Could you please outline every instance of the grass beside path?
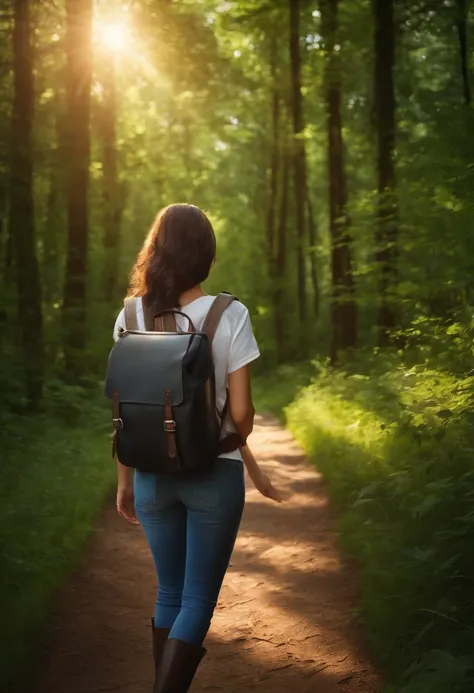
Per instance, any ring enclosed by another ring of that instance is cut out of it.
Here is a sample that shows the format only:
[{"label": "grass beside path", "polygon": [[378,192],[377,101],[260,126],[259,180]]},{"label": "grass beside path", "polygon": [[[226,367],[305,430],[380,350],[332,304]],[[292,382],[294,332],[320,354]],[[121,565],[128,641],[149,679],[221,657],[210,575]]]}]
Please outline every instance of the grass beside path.
[{"label": "grass beside path", "polygon": [[[110,455],[110,416],[102,398],[84,399],[71,409],[61,407],[36,416],[14,416],[0,415],[0,448],[2,452],[2,472],[0,514],[1,571],[0,576],[0,611],[2,615],[2,632],[8,636],[0,642],[0,691],[18,690],[30,647],[45,623],[52,594],[78,562],[98,511],[115,478],[115,467]],[[63,420],[66,413],[69,419],[76,419],[73,426]]]},{"label": "grass beside path", "polygon": [[386,693],[471,693],[474,676],[474,561],[472,549],[474,538],[474,379],[471,372],[454,374],[434,362],[408,366],[397,356],[386,355],[355,362],[338,371],[314,364],[312,383],[299,368],[284,367],[267,380],[256,380],[255,391],[257,406],[280,414],[299,443],[326,479],[332,500],[339,509],[341,542],[359,560],[360,610],[374,658],[389,682]]}]

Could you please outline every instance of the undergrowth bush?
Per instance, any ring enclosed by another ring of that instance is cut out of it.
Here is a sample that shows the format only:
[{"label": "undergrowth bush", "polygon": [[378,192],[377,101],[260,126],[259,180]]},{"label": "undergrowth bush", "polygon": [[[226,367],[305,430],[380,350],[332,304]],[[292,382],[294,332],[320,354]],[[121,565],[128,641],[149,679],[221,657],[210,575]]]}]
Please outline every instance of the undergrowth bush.
[{"label": "undergrowth bush", "polygon": [[387,690],[399,693],[467,693],[472,689],[474,658],[474,556],[471,548],[474,541],[474,377],[449,374],[448,369],[418,364],[408,367],[395,355],[386,355],[353,364],[344,371],[334,371],[315,363],[316,374],[310,384],[301,388],[301,373],[296,387],[291,388],[291,376],[280,378],[280,398],[272,396],[271,387],[258,383],[257,395],[264,393],[263,402],[290,400],[284,412],[291,431],[326,478],[333,499],[341,511],[340,529],[343,546],[357,557],[360,570],[361,608],[372,653],[393,686]]},{"label": "undergrowth bush", "polygon": [[82,549],[91,529],[93,521],[115,477],[115,468],[110,456],[110,418],[100,395],[97,404],[93,394],[75,390],[52,383],[44,411],[36,416],[0,413],[0,442],[2,469],[0,508],[0,546],[1,550],[0,601],[3,629],[9,638],[2,638],[0,646],[0,691],[17,691],[23,675],[29,675],[21,664],[47,618],[51,595],[82,556]]}]

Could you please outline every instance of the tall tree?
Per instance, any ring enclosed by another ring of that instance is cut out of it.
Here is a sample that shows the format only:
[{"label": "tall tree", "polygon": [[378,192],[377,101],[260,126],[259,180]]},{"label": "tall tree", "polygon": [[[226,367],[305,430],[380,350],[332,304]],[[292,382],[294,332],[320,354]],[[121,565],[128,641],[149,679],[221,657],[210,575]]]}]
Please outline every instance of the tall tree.
[{"label": "tall tree", "polygon": [[471,91],[469,69],[468,34],[468,0],[456,0],[456,13],[457,11],[456,23],[458,35],[461,73],[462,78],[464,99],[467,106],[471,104]]},{"label": "tall tree", "polygon": [[395,52],[395,36],[393,0],[374,0],[373,4],[375,33],[375,45],[374,106],[377,143],[378,208],[377,215],[376,258],[379,274],[379,305],[377,322],[379,334],[379,345],[387,344],[390,338],[390,332],[396,325],[396,315],[394,289],[396,285],[397,275],[396,261],[397,257],[398,223],[397,217],[398,211],[394,154],[395,154],[396,109],[394,79]]},{"label": "tall tree", "polygon": [[67,0],[67,122],[68,126],[67,147],[69,167],[68,190],[68,232],[66,270],[63,305],[65,369],[68,376],[76,376],[80,370],[82,354],[85,346],[86,334],[86,287],[88,240],[88,198],[90,143],[90,98],[92,71],[92,0]]},{"label": "tall tree", "polygon": [[289,0],[291,76],[293,132],[293,146],[292,150],[293,158],[295,203],[297,235],[297,246],[296,250],[297,266],[298,306],[303,338],[307,330],[306,323],[307,312],[305,251],[306,221],[305,209],[306,203],[306,191],[305,150],[303,136],[304,127],[301,82],[300,18],[300,0]]},{"label": "tall tree", "polygon": [[341,80],[340,47],[337,42],[339,30],[339,0],[321,0],[321,31],[324,43],[325,70],[324,83],[327,120],[328,146],[329,212],[331,241],[332,293],[332,304],[331,309],[332,331],[331,360],[336,363],[338,350],[356,346],[357,338],[357,315],[351,253],[351,239],[347,209],[348,196],[342,128],[341,101]]},{"label": "tall tree", "polygon": [[9,237],[13,240],[18,302],[18,319],[24,356],[27,393],[30,406],[36,408],[41,398],[43,379],[42,359],[43,341],[43,330],[40,275],[36,252],[33,183],[32,140],[32,132],[34,115],[34,94],[33,61],[31,41],[30,4],[29,0],[14,0],[13,6],[14,16],[13,41],[14,98],[12,120],[11,145],[9,231]]},{"label": "tall tree", "polygon": [[319,282],[317,260],[316,256],[317,230],[316,222],[310,195],[307,189],[307,201],[308,223],[308,232],[310,251],[310,263],[311,277],[313,289],[313,305],[315,318],[319,316],[320,306],[320,299]]},{"label": "tall tree", "polygon": [[[13,260],[13,241],[9,232],[9,190],[10,176],[12,112],[12,89],[11,78],[13,71],[13,55],[12,46],[10,40],[4,40],[0,45],[0,274],[5,283],[12,283],[11,279]],[[7,3],[3,0],[0,4],[0,33],[6,38],[11,36],[12,30],[12,2]]]},{"label": "tall tree", "polygon": [[45,204],[42,234],[42,253],[41,260],[42,278],[44,290],[43,296],[46,304],[52,304],[60,301],[62,289],[63,271],[63,264],[61,259],[64,249],[63,235],[65,212],[65,197],[64,172],[67,164],[64,160],[65,138],[65,132],[64,115],[61,109],[61,103],[58,91],[56,91],[53,98],[54,108],[54,120],[52,130],[54,141],[49,157],[48,190]]},{"label": "tall tree", "polygon": [[120,229],[123,204],[118,173],[116,124],[117,118],[116,77],[115,56],[108,52],[104,57],[102,71],[103,100],[101,106],[101,133],[103,169],[103,197],[104,219],[104,271],[103,275],[105,299],[111,303],[115,297],[117,286],[120,245]]},{"label": "tall tree", "polygon": [[289,181],[289,175],[291,163],[289,138],[286,127],[284,131],[285,137],[282,147],[282,174],[278,224],[276,242],[276,247],[275,268],[273,281],[274,301],[274,317],[276,352],[277,361],[282,362],[285,357],[285,336],[284,332],[285,322],[284,297],[287,239],[288,203]]},{"label": "tall tree", "polygon": [[[0,150],[0,270],[5,270],[5,276],[8,272],[8,270],[11,266],[12,245],[8,227],[8,206],[9,168],[9,157],[7,151],[2,148]],[[9,132],[11,128],[11,117],[5,118],[2,130],[4,129]],[[6,136],[6,132],[1,132],[0,137],[3,142],[9,141],[9,137]]]},{"label": "tall tree", "polygon": [[280,97],[278,83],[278,71],[277,69],[278,47],[276,38],[274,34],[271,39],[270,59],[271,65],[271,120],[272,124],[271,133],[270,158],[270,175],[268,200],[266,237],[268,260],[268,265],[270,280],[272,280],[274,272],[275,238],[275,226],[280,155],[279,149],[280,129]]}]

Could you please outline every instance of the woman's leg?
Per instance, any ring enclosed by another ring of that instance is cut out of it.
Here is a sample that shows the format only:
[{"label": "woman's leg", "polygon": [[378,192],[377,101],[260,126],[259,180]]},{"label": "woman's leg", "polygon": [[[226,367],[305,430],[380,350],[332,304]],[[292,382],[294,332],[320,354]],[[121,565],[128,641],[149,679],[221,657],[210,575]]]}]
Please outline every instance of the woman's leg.
[{"label": "woman's leg", "polygon": [[241,520],[245,499],[245,491],[243,465],[241,461],[220,459],[216,464],[216,469],[212,474],[181,480],[179,486],[181,500],[187,508],[187,544],[185,578],[180,612],[175,621],[170,634],[170,638],[174,638],[196,645],[201,645],[208,631],[221,587],[233,549]]},{"label": "woman's leg", "polygon": [[176,480],[166,475],[159,475],[137,471],[135,475],[135,505],[137,516],[145,532],[155,565],[159,584],[155,615],[155,628],[171,629],[180,611],[185,571],[186,549],[186,509],[178,497]]}]

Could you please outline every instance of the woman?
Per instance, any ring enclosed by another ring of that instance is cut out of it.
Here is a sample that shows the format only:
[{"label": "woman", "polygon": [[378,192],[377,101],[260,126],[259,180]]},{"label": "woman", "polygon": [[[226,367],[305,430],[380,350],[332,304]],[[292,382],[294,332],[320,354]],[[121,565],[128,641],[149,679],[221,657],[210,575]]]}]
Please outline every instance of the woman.
[{"label": "woman", "polygon": [[[143,526],[155,563],[159,584],[155,615],[152,620],[155,667],[154,693],[186,693],[199,664],[206,651],[202,645],[209,628],[223,579],[229,563],[242,516],[245,494],[242,451],[236,450],[221,456],[212,473],[195,475],[170,475],[136,472],[133,487],[129,468],[118,463],[117,509],[128,521]],[[145,329],[145,317],[167,308],[181,307],[199,331],[214,299],[201,289],[201,283],[207,278],[215,259],[216,243],[212,226],[204,213],[196,206],[175,203],[160,212],[143,246],[131,275],[130,295],[137,297],[137,318],[139,329]],[[222,315],[213,343],[217,408],[222,410],[228,389],[230,422],[225,423],[223,434],[236,431],[244,441],[252,431],[254,416],[250,379],[250,365],[260,354],[253,334],[247,309],[235,300]],[[280,500],[269,479],[261,471],[248,448],[244,445],[243,452],[253,482],[265,496]],[[125,328],[123,310],[115,323],[114,338]],[[186,329],[184,317],[177,316],[177,329]]]}]

